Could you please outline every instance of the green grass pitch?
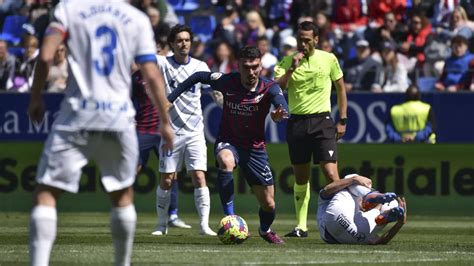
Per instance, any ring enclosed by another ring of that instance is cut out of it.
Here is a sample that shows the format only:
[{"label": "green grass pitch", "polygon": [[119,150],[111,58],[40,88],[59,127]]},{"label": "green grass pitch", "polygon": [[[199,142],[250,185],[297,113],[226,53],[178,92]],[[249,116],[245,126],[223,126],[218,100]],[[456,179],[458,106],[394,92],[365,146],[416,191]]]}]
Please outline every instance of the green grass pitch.
[{"label": "green grass pitch", "polygon": [[[190,229],[179,229],[171,228],[168,235],[164,237],[155,237],[150,235],[156,219],[153,213],[139,213],[132,261],[134,265],[179,264],[308,264],[359,265],[381,264],[390,265],[474,265],[474,221],[472,217],[441,217],[409,216],[408,222],[397,236],[386,246],[330,245],[321,242],[314,220],[310,220],[310,236],[304,239],[287,239],[284,245],[276,246],[268,244],[258,237],[258,224],[257,213],[241,215],[248,223],[252,236],[242,245],[222,245],[217,237],[206,237],[198,234],[197,214],[183,214],[182,218],[194,227]],[[107,213],[60,213],[58,234],[52,254],[51,265],[111,265],[113,258],[111,239],[108,225],[109,217]],[[24,265],[28,263],[28,213],[0,213],[0,265]],[[293,215],[279,214],[272,228],[282,235],[291,229],[294,222]],[[215,230],[220,219],[219,215],[211,215],[211,225]]]}]

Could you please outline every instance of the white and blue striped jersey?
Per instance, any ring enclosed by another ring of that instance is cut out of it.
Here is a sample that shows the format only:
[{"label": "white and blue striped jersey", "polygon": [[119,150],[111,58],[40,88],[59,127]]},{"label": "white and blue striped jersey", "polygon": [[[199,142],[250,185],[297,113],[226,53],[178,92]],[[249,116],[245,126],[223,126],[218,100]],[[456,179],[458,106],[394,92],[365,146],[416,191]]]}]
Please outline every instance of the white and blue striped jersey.
[{"label": "white and blue striped jersey", "polygon": [[[181,135],[199,132],[203,132],[204,128],[200,97],[203,84],[198,83],[191,89],[185,92],[173,103],[173,107],[169,111],[171,125],[176,135]],[[173,56],[166,57],[158,55],[157,58],[158,64],[164,76],[166,85],[166,94],[169,95],[181,83],[194,73],[200,71],[210,72],[209,68],[205,62],[189,57],[189,62],[182,64],[177,63]]]},{"label": "white and blue striped jersey", "polygon": [[47,31],[60,31],[68,47],[69,74],[64,99],[61,106],[61,110],[55,122],[55,128],[59,130],[88,130],[121,131],[134,126],[134,119],[135,111],[130,99],[131,83],[131,69],[134,59],[137,63],[156,62],[156,48],[150,21],[146,15],[123,0],[71,0],[59,2],[54,11],[54,18]]}]

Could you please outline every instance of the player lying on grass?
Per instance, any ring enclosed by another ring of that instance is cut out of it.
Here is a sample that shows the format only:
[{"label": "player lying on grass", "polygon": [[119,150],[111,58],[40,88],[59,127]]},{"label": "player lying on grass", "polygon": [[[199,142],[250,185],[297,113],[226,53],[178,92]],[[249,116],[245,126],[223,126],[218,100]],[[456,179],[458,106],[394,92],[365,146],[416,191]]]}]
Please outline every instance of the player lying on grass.
[{"label": "player lying on grass", "polygon": [[191,88],[198,82],[211,85],[212,89],[221,91],[224,97],[223,112],[218,136],[216,140],[215,150],[216,158],[219,167],[218,184],[221,201],[226,215],[234,214],[233,205],[233,170],[238,164],[260,205],[259,215],[260,219],[259,235],[269,243],[280,244],[284,242],[270,227],[275,218],[274,183],[265,146],[265,121],[272,104],[276,108],[270,113],[273,121],[278,122],[288,117],[288,107],[282,92],[278,84],[270,80],[259,77],[262,67],[260,50],[254,46],[242,47],[239,53],[239,72],[227,74],[204,72],[197,72],[182,83],[167,97],[171,103],[182,93]]},{"label": "player lying on grass", "polygon": [[[369,178],[355,174],[347,176],[343,179],[332,182],[322,189],[319,195],[318,206],[317,220],[322,240],[330,244],[387,244],[398,232],[406,222],[406,203],[404,198],[397,197],[395,193],[381,193],[371,189],[372,182]],[[396,221],[393,227],[381,236],[377,236],[386,224]],[[394,204],[399,206],[392,207]]]}]

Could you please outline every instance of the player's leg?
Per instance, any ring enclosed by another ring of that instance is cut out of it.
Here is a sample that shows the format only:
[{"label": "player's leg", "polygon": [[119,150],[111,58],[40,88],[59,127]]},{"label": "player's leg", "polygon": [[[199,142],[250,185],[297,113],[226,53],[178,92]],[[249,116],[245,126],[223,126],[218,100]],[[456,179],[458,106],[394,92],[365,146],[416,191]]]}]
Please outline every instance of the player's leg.
[{"label": "player's leg", "polygon": [[57,226],[57,220],[56,201],[62,190],[77,194],[81,173],[80,169],[87,164],[87,159],[82,148],[88,144],[88,136],[77,132],[68,132],[52,131],[48,138],[38,166],[36,180],[38,184],[34,196],[34,206],[31,213],[29,236],[29,245],[31,265],[48,265],[51,251],[56,236]]},{"label": "player's leg", "polygon": [[234,207],[233,203],[234,195],[234,188],[233,171],[238,161],[238,156],[236,151],[234,147],[227,143],[218,143],[215,148],[216,158],[217,164],[219,169],[217,179],[217,184],[222,207],[225,215],[234,215]]},{"label": "player's leg", "polygon": [[137,215],[133,201],[133,190],[132,186],[127,188],[109,193],[112,204],[110,219],[110,225],[113,238],[115,253],[115,265],[130,265],[133,246],[133,241],[136,228]]},{"label": "player's leg", "polygon": [[109,195],[112,205],[110,217],[110,225],[114,247],[116,265],[130,265],[133,247],[133,241],[135,233],[137,217],[135,207],[133,203],[133,185],[135,181],[136,173],[136,168],[139,156],[138,142],[135,130],[132,129],[121,132],[95,132],[91,133],[91,146],[90,157],[95,161],[99,168],[102,175],[101,180],[105,190]]},{"label": "player's leg", "polygon": [[168,213],[171,197],[171,189],[173,181],[176,177],[176,171],[182,167],[182,159],[185,145],[183,136],[176,136],[173,145],[173,151],[165,151],[161,147],[165,144],[161,141],[159,150],[160,154],[160,163],[159,170],[161,174],[160,184],[158,185],[156,193],[156,207],[158,219],[158,224],[152,235],[165,235],[167,232],[167,226],[169,218]]},{"label": "player's leg", "polygon": [[240,149],[238,150],[240,159],[239,165],[245,177],[247,182],[251,187],[259,203],[259,214],[260,222],[259,235],[266,241],[273,244],[280,244],[285,242],[270,228],[275,218],[274,182],[274,179],[268,161],[268,157],[265,150],[255,150],[249,151]]},{"label": "player's leg", "polygon": [[210,202],[210,195],[209,190],[206,183],[204,171],[198,170],[189,171],[195,188],[194,191],[194,198],[196,209],[198,213],[200,221],[200,234],[205,235],[215,236],[217,235],[209,226]]},{"label": "player's leg", "polygon": [[195,204],[200,220],[200,233],[204,235],[209,235],[213,236],[217,235],[209,226],[210,200],[210,196],[205,177],[205,171],[207,171],[207,146],[203,132],[197,133],[199,134],[189,136],[186,142],[186,148],[184,153],[184,157],[186,168],[191,176],[194,187],[194,196]]},{"label": "player's leg", "polygon": [[191,225],[186,224],[183,220],[179,218],[178,213],[178,183],[176,178],[173,179],[171,190],[170,199],[170,203],[168,211],[169,220],[168,224],[170,227],[174,227],[187,229],[192,228]]},{"label": "player's leg", "polygon": [[174,172],[170,173],[161,173],[160,183],[157,188],[156,195],[156,209],[157,213],[158,221],[156,228],[152,234],[158,236],[167,234],[167,226],[169,218],[168,211],[171,199],[171,188],[173,181],[175,177],[175,173]]},{"label": "player's leg", "polygon": [[[150,152],[156,144],[154,143],[155,141],[155,135],[137,133],[138,140],[139,146],[139,160],[137,168],[137,175],[143,167],[146,167],[149,157]],[[157,144],[159,145],[160,136],[156,136],[158,137],[158,142]]]},{"label": "player's leg", "polygon": [[61,190],[51,187],[43,185],[38,185],[35,192],[34,199],[34,206],[31,212],[29,238],[30,238],[29,243],[30,259],[31,265],[49,265],[49,260],[53,244],[56,236],[57,226],[57,220],[56,201],[60,194]]}]

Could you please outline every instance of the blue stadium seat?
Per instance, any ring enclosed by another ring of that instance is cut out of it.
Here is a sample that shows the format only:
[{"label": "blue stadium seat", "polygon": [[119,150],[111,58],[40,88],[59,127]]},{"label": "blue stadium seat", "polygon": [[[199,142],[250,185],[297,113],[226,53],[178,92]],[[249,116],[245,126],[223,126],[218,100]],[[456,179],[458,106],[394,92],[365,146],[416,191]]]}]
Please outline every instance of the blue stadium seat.
[{"label": "blue stadium seat", "polygon": [[18,58],[22,58],[24,55],[24,50],[25,50],[24,48],[20,46],[21,47],[9,47],[8,49],[8,53],[12,55],[13,55]]},{"label": "blue stadium seat", "polygon": [[435,91],[435,83],[437,82],[438,78],[436,77],[419,77],[417,81],[417,84],[420,90],[420,92],[431,92]]},{"label": "blue stadium seat", "polygon": [[22,25],[27,22],[27,16],[11,15],[11,16],[7,16],[4,21],[2,33],[0,33],[0,39],[5,40],[14,44],[18,44],[21,40],[21,36],[23,32]]},{"label": "blue stadium seat", "polygon": [[217,24],[214,16],[210,15],[211,16],[194,16],[190,18],[189,24],[195,36],[198,36],[202,42],[206,42],[210,39],[212,38],[214,30],[215,30]]},{"label": "blue stadium seat", "polygon": [[168,0],[169,4],[173,7],[174,11],[179,14],[192,12],[198,9],[200,4],[199,0]]}]

